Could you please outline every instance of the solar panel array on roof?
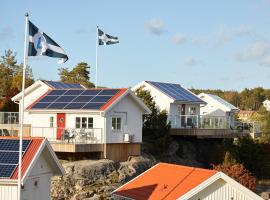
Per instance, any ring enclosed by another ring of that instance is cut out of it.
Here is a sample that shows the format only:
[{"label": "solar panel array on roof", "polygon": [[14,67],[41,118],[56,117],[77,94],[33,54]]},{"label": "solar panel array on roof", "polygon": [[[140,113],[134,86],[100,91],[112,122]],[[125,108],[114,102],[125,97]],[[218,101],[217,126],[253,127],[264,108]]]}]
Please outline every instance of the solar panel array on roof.
[{"label": "solar panel array on roof", "polygon": [[46,95],[35,104],[33,105],[31,109],[99,109],[105,104],[116,94],[121,90],[117,89],[108,89],[80,90],[76,90],[71,89],[67,90],[53,90]]},{"label": "solar panel array on roof", "polygon": [[198,102],[204,103],[202,100],[195,95],[190,92],[182,87],[178,84],[166,83],[149,81],[145,81],[150,84],[156,88],[161,91],[175,100],[180,101]]},{"label": "solar panel array on roof", "polygon": [[54,81],[42,81],[44,82],[55,89],[77,89],[75,88],[79,89],[83,89],[84,87],[82,85],[74,83],[66,83]]},{"label": "solar panel array on roof", "polygon": [[[10,178],[18,165],[19,159],[19,140],[17,139],[0,139],[0,178]],[[29,146],[31,142],[31,140],[23,140],[22,154],[23,156],[25,152]]]}]

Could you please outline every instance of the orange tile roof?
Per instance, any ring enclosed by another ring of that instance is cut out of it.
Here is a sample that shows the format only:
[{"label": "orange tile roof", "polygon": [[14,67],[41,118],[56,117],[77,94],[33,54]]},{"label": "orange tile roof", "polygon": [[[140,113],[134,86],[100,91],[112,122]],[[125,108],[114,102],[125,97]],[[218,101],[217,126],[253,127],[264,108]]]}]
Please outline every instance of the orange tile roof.
[{"label": "orange tile roof", "polygon": [[[42,137],[24,137],[23,140],[32,140],[29,146],[24,154],[22,158],[22,177],[23,177],[30,166],[31,163],[35,157],[36,153],[38,152],[39,148],[44,140],[44,138]],[[14,171],[10,179],[17,179],[18,177],[18,166],[17,166]],[[19,140],[19,137],[1,137],[0,135],[0,139],[10,139]]]},{"label": "orange tile roof", "polygon": [[176,199],[182,196],[218,172],[214,170],[209,170],[178,165],[163,163],[159,163],[141,175],[140,175],[118,189],[114,193],[114,194],[133,199],[140,200],[158,200],[156,199],[169,200]]}]

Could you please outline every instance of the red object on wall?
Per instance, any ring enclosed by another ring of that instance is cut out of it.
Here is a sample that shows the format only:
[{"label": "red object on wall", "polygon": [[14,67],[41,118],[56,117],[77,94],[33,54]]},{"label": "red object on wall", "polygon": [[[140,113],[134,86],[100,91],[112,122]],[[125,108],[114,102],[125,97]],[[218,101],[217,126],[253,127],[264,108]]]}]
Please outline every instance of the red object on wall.
[{"label": "red object on wall", "polygon": [[64,132],[66,121],[66,114],[64,113],[57,113],[57,139],[60,140]]}]

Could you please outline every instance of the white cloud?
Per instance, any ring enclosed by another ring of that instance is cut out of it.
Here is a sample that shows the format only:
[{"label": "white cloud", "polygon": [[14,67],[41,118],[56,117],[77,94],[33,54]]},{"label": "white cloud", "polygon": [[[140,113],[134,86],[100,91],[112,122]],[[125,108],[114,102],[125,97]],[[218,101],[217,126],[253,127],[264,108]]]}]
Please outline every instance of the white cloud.
[{"label": "white cloud", "polygon": [[192,66],[197,65],[201,63],[202,62],[192,57],[188,57],[190,58],[186,58],[183,63],[183,65],[188,66]]},{"label": "white cloud", "polygon": [[258,41],[253,43],[242,52],[241,52],[236,55],[236,59],[239,61],[244,62],[254,62],[260,65],[270,67],[270,43],[266,41]]},{"label": "white cloud", "polygon": [[171,40],[172,40],[172,43],[180,45],[186,42],[187,42],[187,37],[183,35],[177,34],[178,35],[174,35]]},{"label": "white cloud", "polygon": [[257,37],[257,35],[254,30],[250,27],[241,25],[241,26],[232,28],[225,25],[222,25],[214,34],[215,39],[216,37],[216,42],[218,46],[223,45],[230,42],[235,39],[241,37],[249,36],[254,37],[252,36]]},{"label": "white cloud", "polygon": [[160,36],[158,35],[160,35],[164,33],[165,31],[165,26],[164,22],[160,19],[155,18],[145,23],[145,27],[146,31],[152,34]]}]

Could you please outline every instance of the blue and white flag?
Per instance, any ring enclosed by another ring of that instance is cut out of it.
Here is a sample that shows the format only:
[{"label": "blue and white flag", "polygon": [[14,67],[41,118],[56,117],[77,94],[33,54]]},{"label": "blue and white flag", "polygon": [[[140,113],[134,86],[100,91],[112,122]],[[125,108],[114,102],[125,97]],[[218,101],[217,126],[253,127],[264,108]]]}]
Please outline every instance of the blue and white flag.
[{"label": "blue and white flag", "polygon": [[28,21],[29,23],[29,41],[28,56],[47,56],[51,57],[60,58],[61,59],[57,62],[59,63],[63,63],[67,61],[68,59],[68,57],[64,50],[53,40],[47,35],[43,32],[40,31],[32,22]]},{"label": "blue and white flag", "polygon": [[105,33],[101,30],[98,27],[98,41],[99,45],[109,45],[119,43],[119,41],[118,37],[116,37],[109,35]]}]

